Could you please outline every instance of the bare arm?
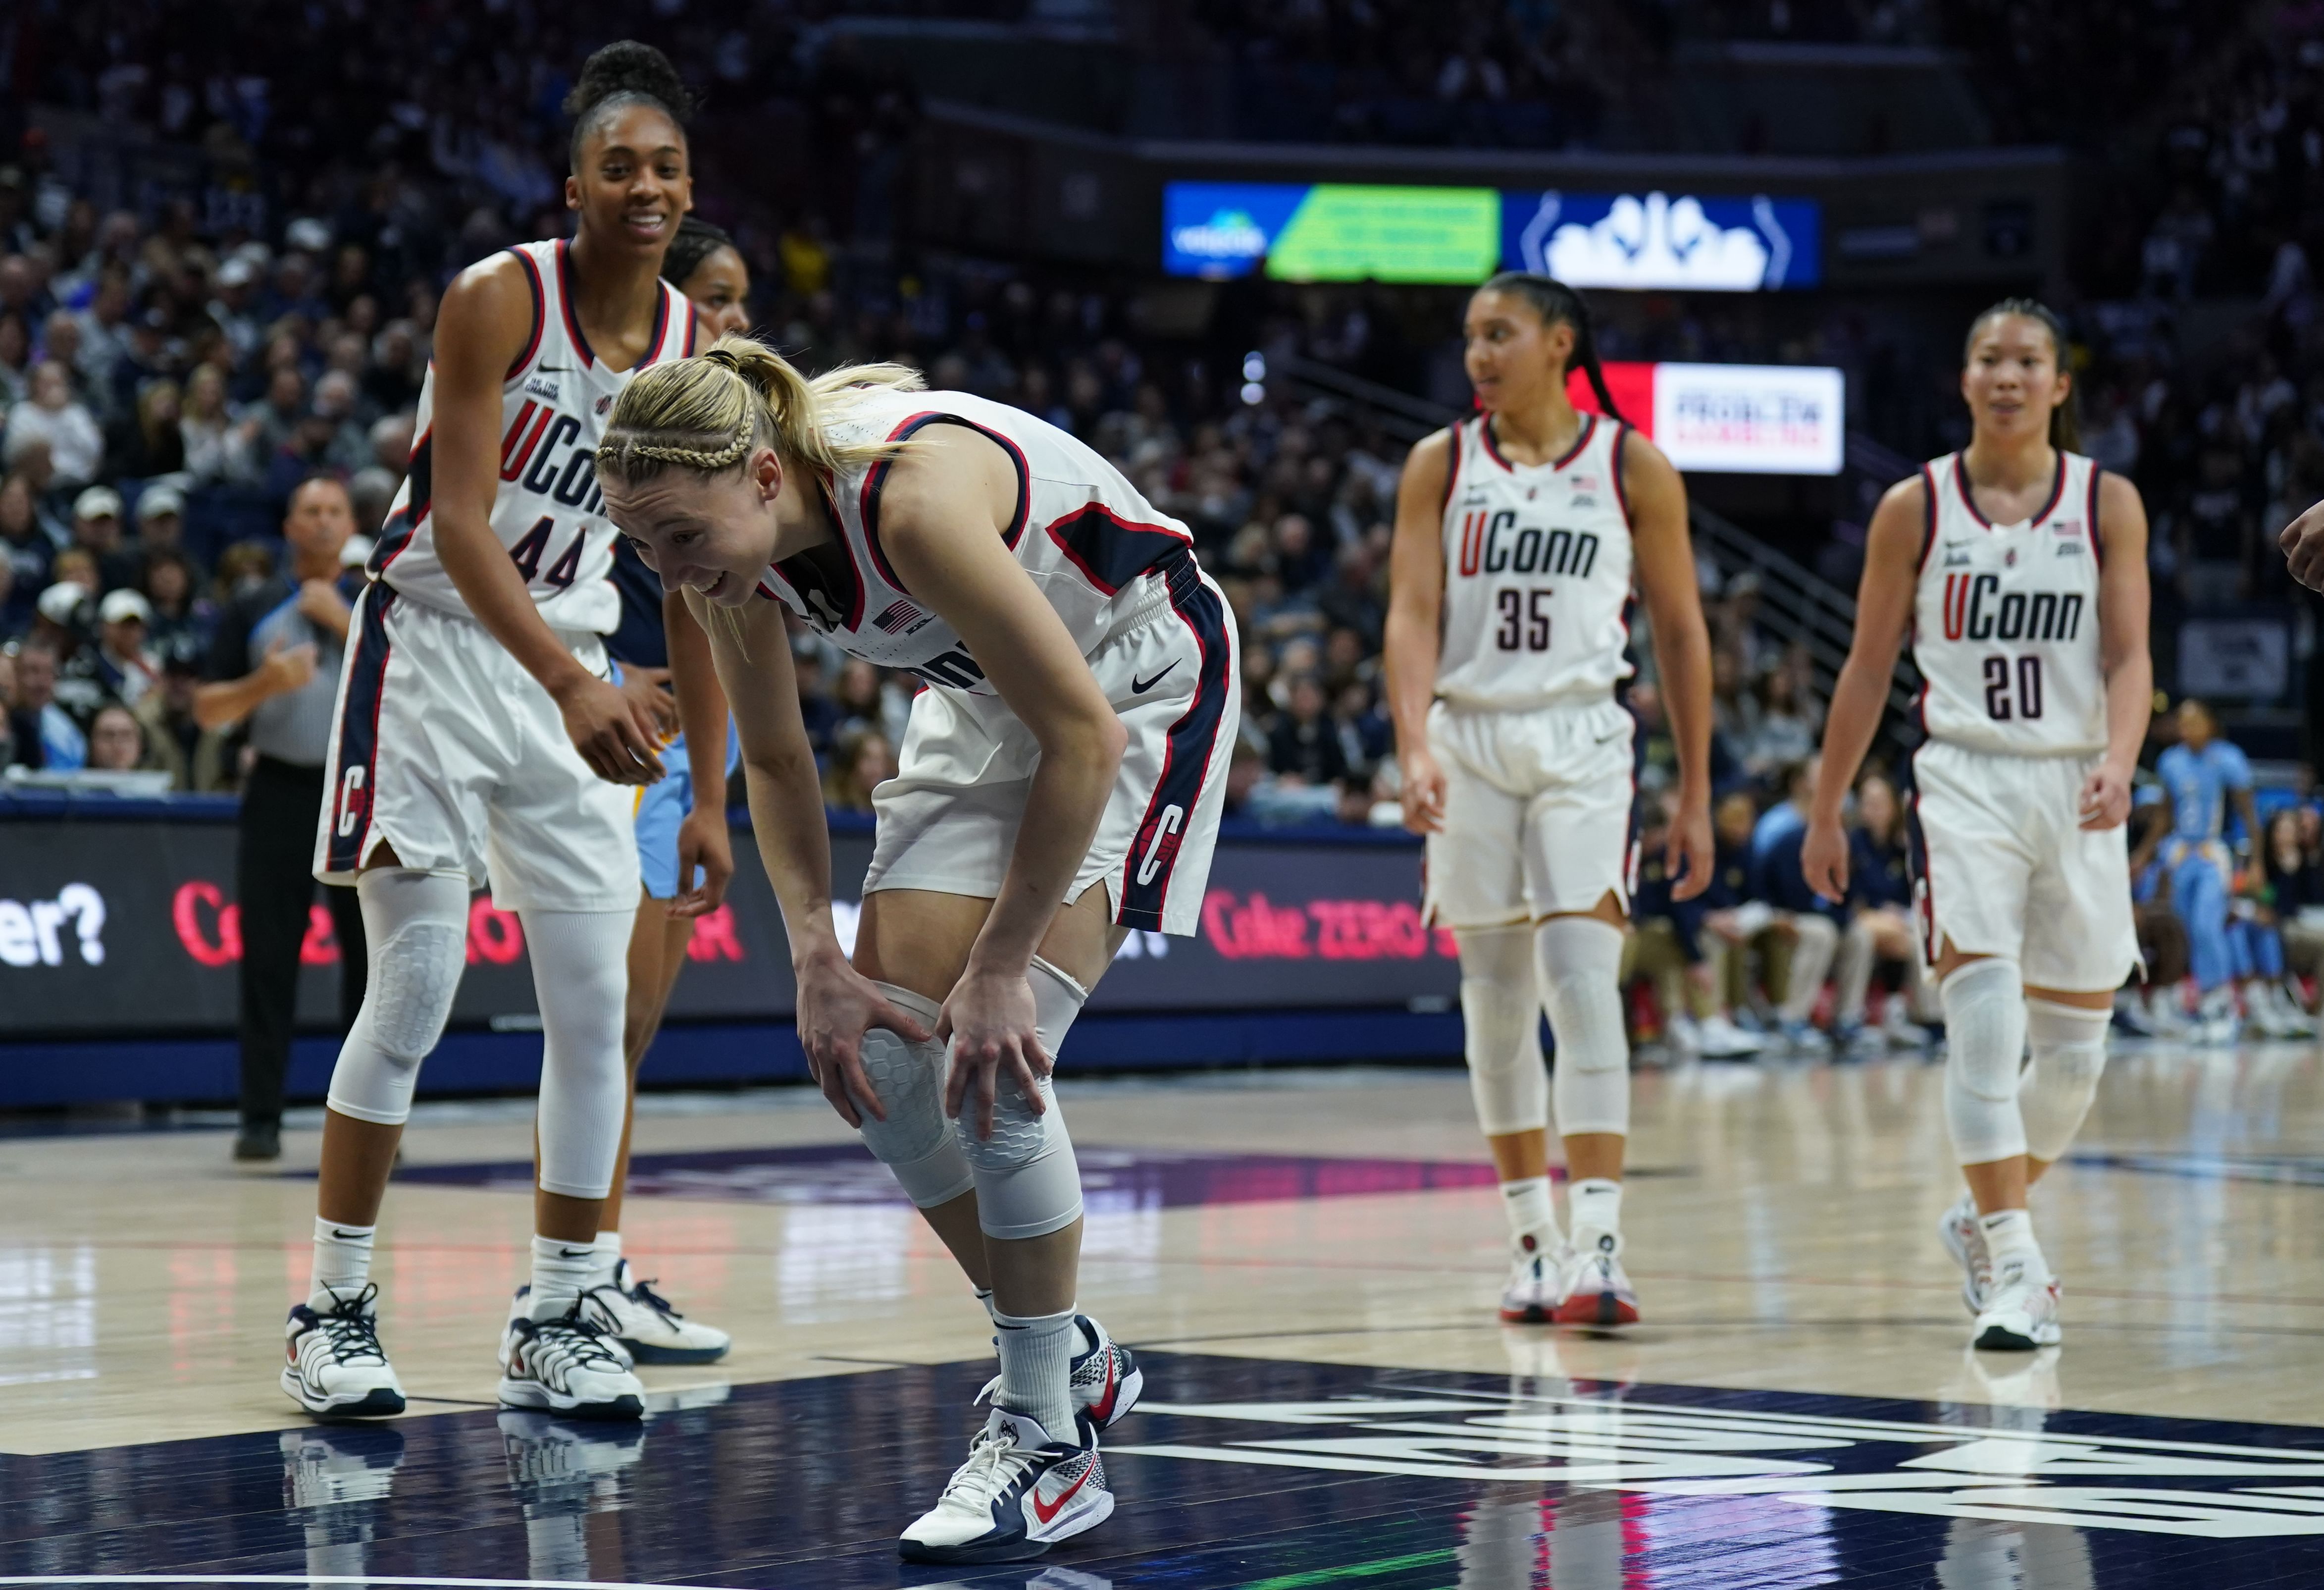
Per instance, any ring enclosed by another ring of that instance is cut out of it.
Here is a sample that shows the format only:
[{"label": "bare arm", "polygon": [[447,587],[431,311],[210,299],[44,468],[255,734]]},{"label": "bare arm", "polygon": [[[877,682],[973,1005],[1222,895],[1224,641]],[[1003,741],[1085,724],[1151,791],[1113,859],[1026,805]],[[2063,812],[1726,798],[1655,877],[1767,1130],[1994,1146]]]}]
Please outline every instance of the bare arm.
[{"label": "bare arm", "polygon": [[286,648],[279,639],[272,645],[260,667],[236,679],[198,685],[193,704],[195,720],[204,731],[235,723],[268,699],[301,689],[312,679],[317,669],[317,647],[310,642]]},{"label": "bare arm", "polygon": [[[726,754],[729,729],[728,706],[718,679],[709,639],[693,615],[683,596],[672,593],[663,598],[663,616],[671,678],[677,692],[678,715],[686,741],[692,790],[692,809],[681,824],[678,840],[679,855],[679,892],[672,908],[674,915],[695,916],[715,909],[723,898],[733,867],[731,841],[726,824]],[[700,889],[694,884],[697,866],[706,875]]]},{"label": "bare arm", "polygon": [[1859,585],[1853,639],[1827,715],[1818,780],[1803,852],[1803,871],[1811,888],[1829,899],[1846,899],[1849,848],[1840,826],[1842,805],[1880,723],[1895,667],[1911,617],[1925,536],[1927,502],[1924,480],[1918,474],[1889,488],[1876,511],[1868,532],[1866,568]]},{"label": "bare arm", "polygon": [[2153,714],[2153,675],[2149,643],[2149,588],[2146,517],[2136,487],[2124,477],[2107,474],[2100,480],[2098,525],[2091,530],[2104,551],[2098,603],[2102,673],[2106,682],[2107,747],[2100,763],[2086,781],[2080,799],[2081,827],[2093,831],[2117,827],[2128,818],[2131,804],[2131,782]]},{"label": "bare arm", "polygon": [[1642,435],[1626,428],[1620,466],[1630,512],[1637,579],[1648,611],[1658,673],[1679,764],[1678,800],[1665,855],[1674,900],[1689,900],[1704,892],[1711,879],[1715,857],[1710,815],[1710,738],[1712,715],[1710,644],[1692,557],[1684,485],[1665,455]]},{"label": "bare arm", "polygon": [[544,622],[515,566],[492,531],[489,516],[498,485],[501,394],[507,372],[531,334],[533,303],[521,266],[512,257],[498,256],[466,270],[444,293],[435,346],[432,518],[438,557],[472,615],[557,701],[576,748],[600,778],[623,784],[651,783],[660,776],[656,730],[646,713],[587,670]]},{"label": "bare arm", "polygon": [[1443,515],[1452,453],[1451,432],[1439,430],[1413,447],[1400,479],[1390,559],[1390,602],[1385,627],[1386,693],[1394,727],[1402,779],[1401,794],[1406,827],[1425,834],[1440,828],[1444,801],[1444,779],[1428,744],[1426,724],[1434,696],[1441,643],[1441,618],[1443,592]]},{"label": "bare arm", "polygon": [[892,466],[882,491],[881,530],[891,561],[911,593],[949,622],[1005,702],[1038,741],[1041,750],[1006,874],[937,1029],[954,1042],[946,1113],[958,1115],[974,1081],[981,1129],[987,1131],[1001,1066],[1017,1075],[1027,1096],[1039,1108],[1035,1078],[1051,1065],[1035,1033],[1028,970],[1094,838],[1128,738],[1119,718],[1061,620],[1001,537],[1017,504],[1017,477],[1010,461],[991,439],[960,427],[941,426]]},{"label": "bare arm", "polygon": [[890,1003],[850,965],[837,938],[833,914],[829,838],[815,760],[799,712],[787,627],[778,604],[755,601],[736,613],[704,617],[702,598],[690,593],[684,599],[707,644],[739,735],[754,834],[762,865],[782,911],[798,989],[798,1031],[812,1072],[825,1095],[849,1125],[860,1127],[866,1114],[885,1119],[875,1092],[860,1068],[862,1034],[872,1026],[885,1027],[916,1041],[929,1034]]}]

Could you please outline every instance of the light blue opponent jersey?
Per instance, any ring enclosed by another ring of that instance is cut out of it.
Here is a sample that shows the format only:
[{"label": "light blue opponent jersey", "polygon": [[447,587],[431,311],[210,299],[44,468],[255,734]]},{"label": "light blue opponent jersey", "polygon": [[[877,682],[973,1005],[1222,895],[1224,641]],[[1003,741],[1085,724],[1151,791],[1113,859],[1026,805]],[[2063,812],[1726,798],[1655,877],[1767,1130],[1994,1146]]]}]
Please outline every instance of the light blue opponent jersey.
[{"label": "light blue opponent jersey", "polygon": [[2220,839],[2225,832],[2229,792],[2250,790],[2253,779],[2246,756],[2237,746],[2215,739],[2199,753],[2181,744],[2166,749],[2157,759],[2156,772],[2172,798],[2173,814],[2172,837],[2200,842]]}]

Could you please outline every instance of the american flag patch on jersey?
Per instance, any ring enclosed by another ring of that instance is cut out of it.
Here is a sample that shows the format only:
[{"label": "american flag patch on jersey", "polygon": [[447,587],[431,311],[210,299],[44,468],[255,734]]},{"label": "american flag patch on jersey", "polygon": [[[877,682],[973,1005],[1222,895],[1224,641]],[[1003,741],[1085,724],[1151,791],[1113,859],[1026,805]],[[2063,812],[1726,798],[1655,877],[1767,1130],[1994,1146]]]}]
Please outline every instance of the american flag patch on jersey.
[{"label": "american flag patch on jersey", "polygon": [[2061,537],[2080,537],[2082,532],[2082,521],[2077,517],[2059,520],[2054,526],[2054,532]]},{"label": "american flag patch on jersey", "polygon": [[908,600],[899,600],[875,616],[872,622],[875,627],[890,633],[898,633],[924,618],[926,615]]}]

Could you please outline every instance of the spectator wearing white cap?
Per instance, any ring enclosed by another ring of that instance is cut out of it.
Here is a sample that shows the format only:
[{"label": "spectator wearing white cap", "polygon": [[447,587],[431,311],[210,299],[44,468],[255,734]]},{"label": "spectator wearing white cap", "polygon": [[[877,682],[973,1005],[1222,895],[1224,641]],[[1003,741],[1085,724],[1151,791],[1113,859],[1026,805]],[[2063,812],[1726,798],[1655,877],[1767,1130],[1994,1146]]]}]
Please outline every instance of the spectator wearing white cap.
[{"label": "spectator wearing white cap", "polygon": [[65,366],[45,359],[34,367],[29,384],[29,398],[9,411],[5,443],[0,443],[0,453],[10,469],[35,445],[44,445],[53,485],[68,488],[85,485],[97,477],[103,463],[103,437],[88,408],[74,397]]},{"label": "spectator wearing white cap", "polygon": [[[280,1122],[296,993],[299,953],[318,886],[312,875],[313,837],[321,813],[331,720],[351,615],[350,596],[362,586],[362,570],[342,565],[355,524],[346,488],[334,477],[318,475],[293,490],[282,530],[291,554],[291,572],[235,596],[221,612],[193,707],[201,728],[216,729],[247,717],[249,744],[256,754],[242,796],[236,893],[241,915],[241,1131],[234,1151],[239,1160],[270,1160],[280,1156]],[[341,1020],[350,1024],[363,1002],[365,940],[354,889],[324,888],[341,951]]]},{"label": "spectator wearing white cap", "polygon": [[85,549],[97,562],[102,590],[111,590],[134,582],[138,571],[136,559],[124,549],[122,522],[124,506],[119,493],[107,485],[92,485],[80,492],[74,500],[71,544]]},{"label": "spectator wearing white cap", "polygon": [[158,664],[147,647],[152,612],[147,599],[136,590],[125,587],[109,592],[98,604],[97,643],[83,649],[69,666],[71,670],[94,679],[109,697],[134,707],[158,680]]}]

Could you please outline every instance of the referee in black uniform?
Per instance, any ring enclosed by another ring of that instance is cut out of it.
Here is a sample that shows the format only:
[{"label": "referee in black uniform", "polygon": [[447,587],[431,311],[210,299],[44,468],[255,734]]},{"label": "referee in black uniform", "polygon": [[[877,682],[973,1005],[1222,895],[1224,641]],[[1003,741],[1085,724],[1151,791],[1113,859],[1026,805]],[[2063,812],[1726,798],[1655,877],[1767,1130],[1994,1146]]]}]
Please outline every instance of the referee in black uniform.
[{"label": "referee in black uniform", "polygon": [[[240,916],[240,1131],[234,1151],[236,1160],[269,1161],[280,1157],[280,1126],[295,1011],[300,952],[318,885],[312,874],[315,838],[322,804],[329,730],[359,570],[342,569],[342,554],[355,528],[349,493],[335,477],[317,475],[292,491],[284,527],[291,570],[234,598],[219,618],[195,702],[196,718],[207,729],[247,718],[248,741],[255,754],[240,807],[236,892]],[[360,910],[354,889],[324,887],[340,954],[340,1029],[351,1025],[365,987],[366,951]]]}]

